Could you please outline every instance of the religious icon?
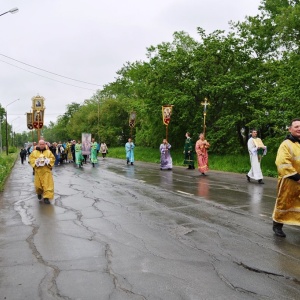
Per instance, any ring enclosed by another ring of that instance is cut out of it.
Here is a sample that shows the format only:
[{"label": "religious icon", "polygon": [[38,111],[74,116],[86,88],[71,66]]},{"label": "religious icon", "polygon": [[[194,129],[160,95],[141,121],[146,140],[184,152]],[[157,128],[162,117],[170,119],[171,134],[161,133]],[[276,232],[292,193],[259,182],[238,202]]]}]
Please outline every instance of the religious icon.
[{"label": "religious icon", "polygon": [[135,125],[136,117],[136,113],[135,112],[131,112],[130,114],[129,121],[129,125],[130,127],[134,127]]},{"label": "religious icon", "polygon": [[44,99],[45,101],[44,97],[39,96],[38,94],[37,96],[32,98],[32,109],[35,110],[43,110],[45,109],[44,104]]},{"label": "religious icon", "polygon": [[169,125],[171,118],[172,113],[172,109],[173,105],[164,105],[166,106],[162,106],[162,112],[163,122],[165,125]]},{"label": "religious icon", "polygon": [[34,110],[32,114],[33,116],[33,127],[36,129],[41,129],[43,126],[43,111],[38,110]]},{"label": "religious icon", "polygon": [[85,155],[89,155],[91,150],[91,133],[82,133],[82,154]]}]

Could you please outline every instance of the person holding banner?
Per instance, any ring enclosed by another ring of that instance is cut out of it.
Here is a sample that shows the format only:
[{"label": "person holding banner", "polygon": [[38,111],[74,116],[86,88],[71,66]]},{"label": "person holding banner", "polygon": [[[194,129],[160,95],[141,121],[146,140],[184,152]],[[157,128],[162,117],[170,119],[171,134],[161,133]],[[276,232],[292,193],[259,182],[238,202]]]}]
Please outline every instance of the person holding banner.
[{"label": "person holding banner", "polygon": [[134,143],[133,143],[131,138],[129,138],[127,143],[125,144],[126,158],[127,164],[129,164],[129,161],[132,166],[134,162],[134,150],[135,146]]},{"label": "person holding banner", "polygon": [[160,170],[172,170],[172,158],[170,154],[170,150],[171,146],[167,141],[166,139],[163,139],[163,141],[161,145],[160,146],[161,159],[160,162]]},{"label": "person holding banner", "polygon": [[188,169],[195,169],[194,164],[194,146],[189,132],[186,132],[186,139],[184,147],[184,165],[188,165]]},{"label": "person holding banner", "polygon": [[199,172],[204,176],[206,176],[205,172],[206,172],[209,170],[208,165],[208,154],[207,150],[210,146],[210,145],[205,138],[203,133],[200,133],[199,138],[199,139],[196,143],[195,148],[196,154],[197,152],[198,168]]}]

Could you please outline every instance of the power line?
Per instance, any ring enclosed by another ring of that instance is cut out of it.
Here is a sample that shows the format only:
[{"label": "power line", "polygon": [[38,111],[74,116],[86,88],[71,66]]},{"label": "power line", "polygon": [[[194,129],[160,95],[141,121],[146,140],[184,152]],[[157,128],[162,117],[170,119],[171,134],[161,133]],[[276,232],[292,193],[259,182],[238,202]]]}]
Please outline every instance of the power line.
[{"label": "power line", "polygon": [[26,63],[10,57],[0,53],[0,55],[7,58],[15,61],[28,66],[45,72],[61,77],[71,80],[87,84],[92,85],[99,86],[103,86],[101,85],[87,82],[75,79],[65,76],[49,71],[46,70]]},{"label": "power line", "polygon": [[14,65],[10,63],[6,62],[2,60],[0,60],[2,62],[12,66],[20,69],[25,71],[36,75],[42,77],[46,78],[50,80],[54,81],[67,85],[75,87],[82,89],[88,90],[96,92],[96,90],[94,89],[86,88],[82,87],[67,83],[51,78],[34,72],[30,71],[20,67]]}]

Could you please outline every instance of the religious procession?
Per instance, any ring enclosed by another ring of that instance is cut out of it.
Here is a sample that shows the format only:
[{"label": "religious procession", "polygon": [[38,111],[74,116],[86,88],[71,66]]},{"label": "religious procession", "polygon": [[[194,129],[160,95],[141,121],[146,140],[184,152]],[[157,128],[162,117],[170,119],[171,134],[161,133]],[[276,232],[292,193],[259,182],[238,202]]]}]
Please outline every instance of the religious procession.
[{"label": "religious procession", "polygon": [[[97,165],[99,152],[103,159],[108,155],[108,148],[105,142],[96,142],[90,133],[82,133],[82,138],[76,141],[71,139],[66,142],[48,142],[42,137],[39,138],[39,142],[28,145],[27,149],[21,149],[20,156],[23,164],[24,160],[24,153],[28,152],[29,158],[29,162],[33,169],[34,180],[37,196],[40,201],[44,200],[45,204],[50,204],[49,199],[53,199],[54,191],[54,185],[51,171],[53,167],[59,166],[65,163],[71,163],[75,164],[77,168],[82,168],[86,163],[91,163],[93,168]],[[273,214],[273,230],[276,235],[282,237],[286,236],[282,229],[283,224],[300,225],[298,213],[294,209],[300,206],[298,199],[300,192],[298,185],[300,182],[300,168],[294,160],[295,153],[298,154],[298,149],[294,146],[299,142],[300,134],[300,119],[295,119],[291,121],[289,128],[290,134],[282,144],[279,149],[276,161],[279,176],[278,183],[278,194]],[[183,153],[183,163],[187,168],[187,170],[195,170],[195,164],[201,176],[206,176],[209,170],[208,151],[211,146],[205,136],[205,132],[206,126],[205,121],[207,105],[208,105],[206,98],[204,104],[204,118],[203,131],[199,135],[196,143],[193,142],[190,132],[186,132]],[[259,137],[257,129],[251,129],[247,145],[250,161],[250,169],[246,176],[247,183],[251,183],[252,179],[260,185],[264,184],[261,166],[262,159],[267,153],[267,147]],[[163,123],[166,127],[166,133],[159,147],[160,157],[160,171],[170,171],[174,168],[171,153],[171,145],[168,140],[168,127],[171,120],[173,105],[164,105],[162,108],[162,117]],[[134,152],[136,147],[132,137],[132,130],[135,125],[136,112],[132,112],[129,118],[130,136],[125,145],[125,151],[126,165],[134,166],[135,157]],[[43,106],[43,100],[38,99],[34,99],[34,106]],[[39,126],[39,123],[33,123],[33,127]],[[40,113],[41,119],[45,113]]]}]

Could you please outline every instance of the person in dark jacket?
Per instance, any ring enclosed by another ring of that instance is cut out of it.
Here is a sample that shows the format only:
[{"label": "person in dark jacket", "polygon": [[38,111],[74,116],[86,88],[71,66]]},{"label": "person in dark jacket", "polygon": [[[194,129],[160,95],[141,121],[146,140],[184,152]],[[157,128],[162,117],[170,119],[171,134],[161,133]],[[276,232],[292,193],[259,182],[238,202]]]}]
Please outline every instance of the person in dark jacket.
[{"label": "person in dark jacket", "polygon": [[26,161],[27,150],[25,148],[21,148],[20,153],[21,162],[23,165],[24,161]]}]

